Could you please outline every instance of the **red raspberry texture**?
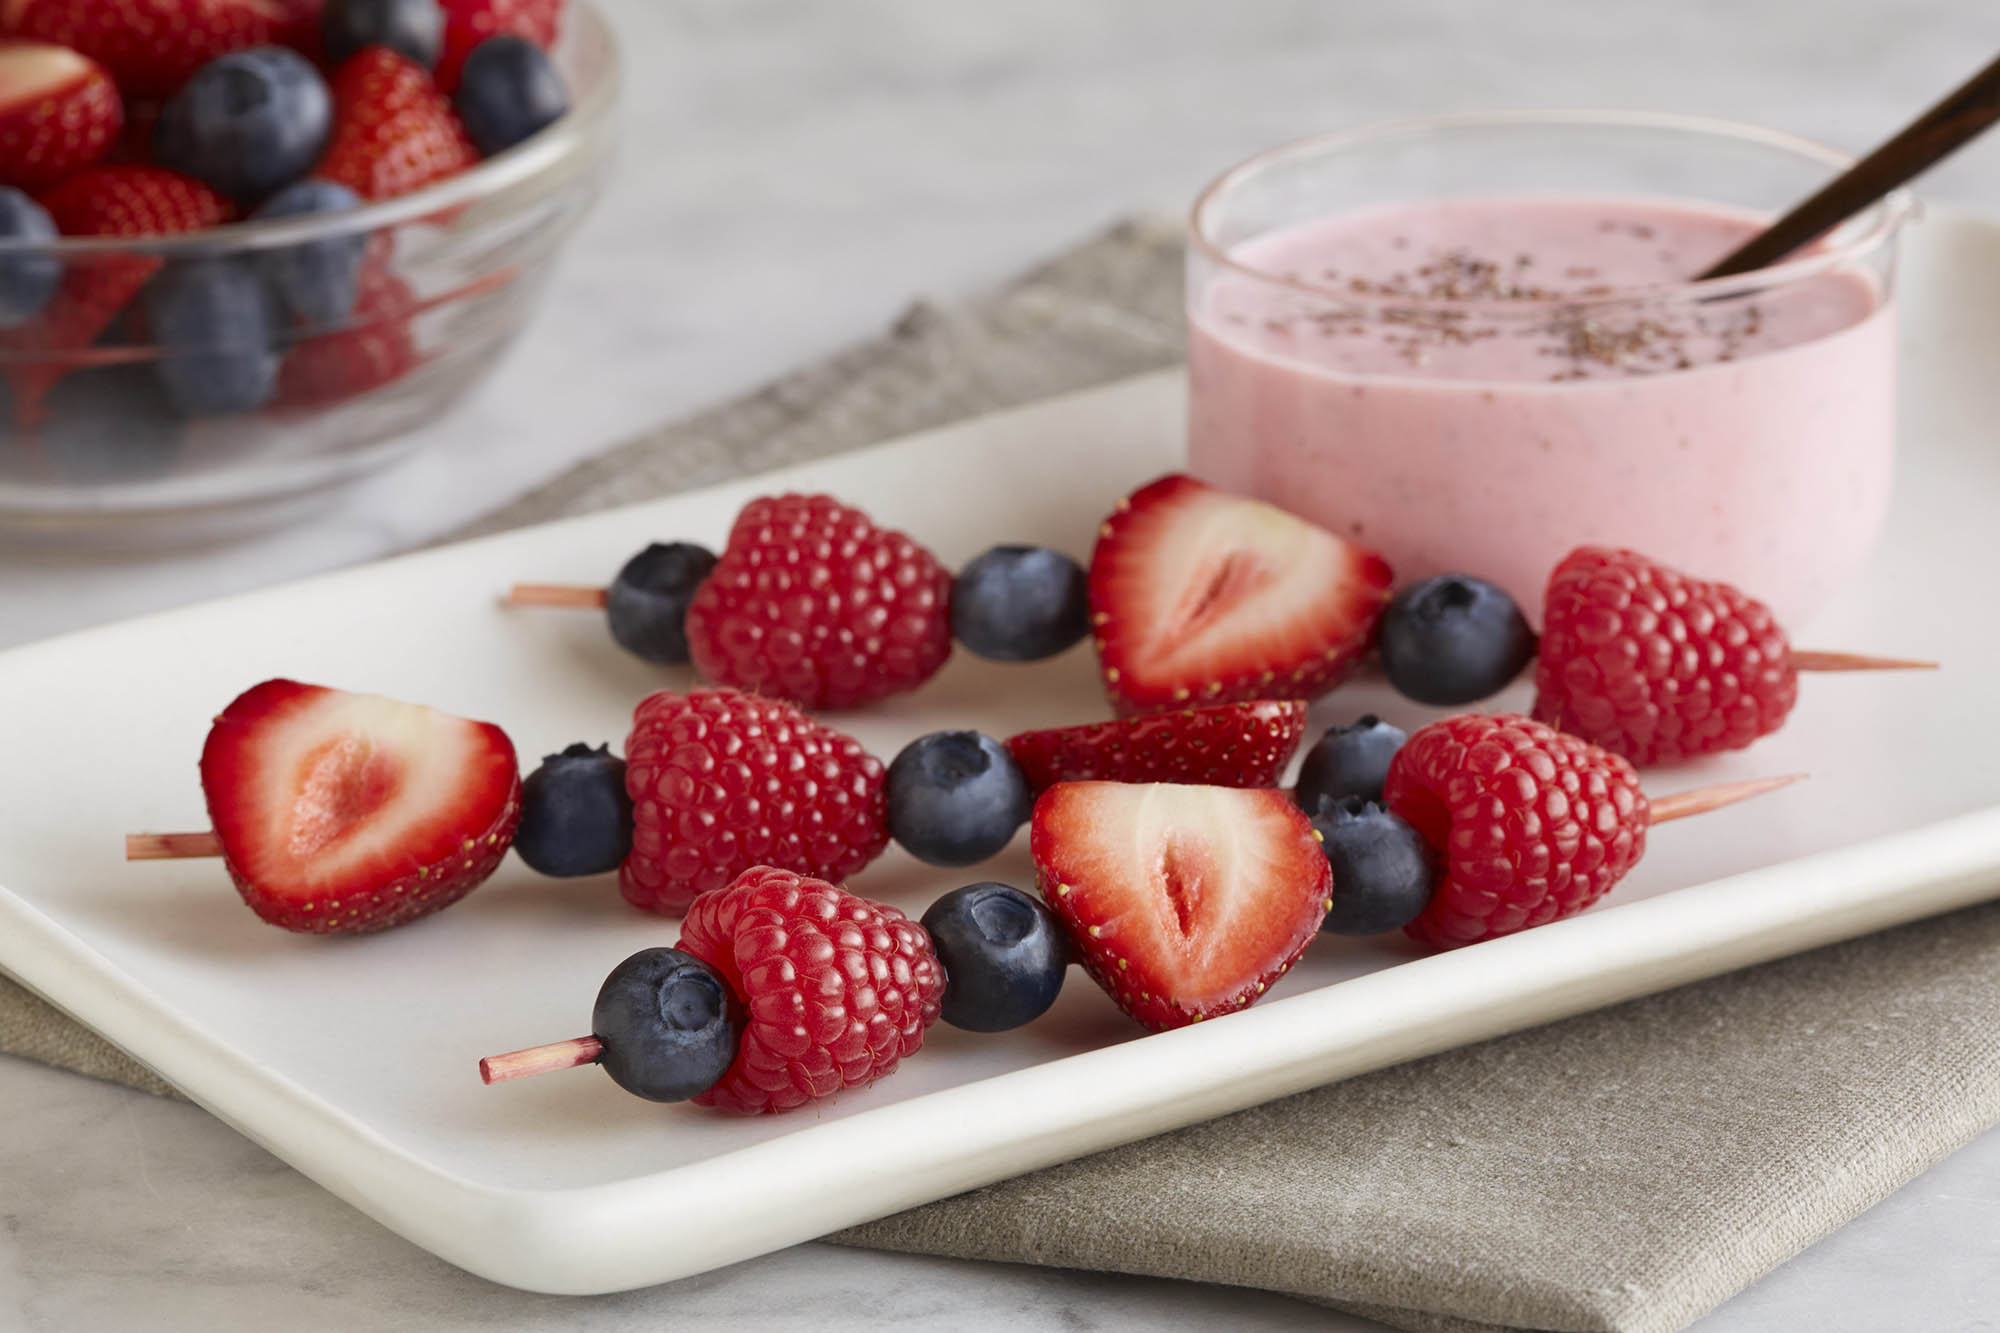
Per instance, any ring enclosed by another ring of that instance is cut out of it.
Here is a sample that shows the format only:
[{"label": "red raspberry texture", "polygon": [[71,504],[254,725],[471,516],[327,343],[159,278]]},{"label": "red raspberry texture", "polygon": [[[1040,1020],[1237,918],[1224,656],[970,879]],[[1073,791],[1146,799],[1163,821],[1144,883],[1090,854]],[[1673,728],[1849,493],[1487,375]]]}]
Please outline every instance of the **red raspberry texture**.
[{"label": "red raspberry texture", "polygon": [[790,494],[753,500],[740,512],[718,565],[699,587],[685,619],[693,663],[709,680],[785,699],[812,710],[858,707],[918,687],[941,667],[952,651],[949,611],[952,577],[930,552],[900,532],[877,528],[866,515],[825,495]]},{"label": "red raspberry texture", "polygon": [[627,900],[645,910],[677,915],[701,893],[723,888],[752,866],[768,865],[835,880],[856,873],[881,853],[888,840],[882,764],[853,738],[812,720],[788,704],[727,690],[697,690],[684,695],[662,690],[640,702],[627,743],[626,787],[634,808],[634,842],[619,875]]},{"label": "red raspberry texture", "polygon": [[1391,765],[1383,795],[1388,808],[1415,827],[1439,856],[1440,868],[1431,903],[1405,931],[1417,941],[1441,950],[1493,938],[1575,914],[1598,900],[1642,859],[1651,810],[1632,765],[1614,754],[1519,715],[1465,714],[1434,723],[1414,733]]},{"label": "red raspberry texture", "polygon": [[697,1104],[744,1115],[784,1111],[884,1077],[922,1045],[925,1030],[939,1015],[946,978],[925,931],[895,908],[871,902],[824,882],[770,867],[756,867],[719,892],[705,895],[689,910],[677,948],[701,958],[722,977],[745,1007],[746,1019],[736,1058],[719,1082],[693,1099]]},{"label": "red raspberry texture", "polygon": [[1559,563],[1548,586],[1537,668],[1536,718],[1594,742],[1641,765],[1663,764],[1744,747],[1781,726],[1797,700],[1797,681],[1788,640],[1767,606],[1726,584],[1689,578],[1629,550],[1583,547]]}]

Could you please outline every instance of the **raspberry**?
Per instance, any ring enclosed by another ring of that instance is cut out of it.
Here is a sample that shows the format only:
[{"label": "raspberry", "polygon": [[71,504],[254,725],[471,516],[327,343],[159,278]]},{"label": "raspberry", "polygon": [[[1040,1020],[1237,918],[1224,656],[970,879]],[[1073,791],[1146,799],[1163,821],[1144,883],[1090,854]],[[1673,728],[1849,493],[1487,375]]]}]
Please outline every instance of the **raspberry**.
[{"label": "raspberry", "polygon": [[684,695],[662,690],[639,703],[627,745],[626,787],[635,812],[632,848],[619,872],[624,897],[642,909],[670,914],[681,912],[697,895],[724,887],[751,866],[770,865],[837,880],[858,871],[880,853],[888,841],[882,764],[849,736],[814,722],[786,703],[724,690],[697,690]]},{"label": "raspberry", "polygon": [[1430,903],[1405,931],[1421,943],[1444,949],[1497,937],[1577,913],[1595,902],[1634,866],[1644,853],[1651,809],[1630,763],[1589,743],[1518,715],[1465,714],[1438,721],[1416,732],[1392,762],[1383,795],[1390,810],[1416,828],[1443,863]]},{"label": "raspberry", "polygon": [[705,961],[723,978],[743,1004],[747,1015],[736,1058],[718,1083],[692,1100],[701,1105],[745,1115],[784,1111],[885,1076],[922,1045],[925,1029],[939,1017],[946,979],[925,930],[895,908],[871,902],[816,879],[761,865],[746,871],[724,890],[701,897],[688,912],[677,947]]},{"label": "raspberry", "polygon": [[951,576],[930,553],[902,533],[878,528],[865,515],[826,496],[787,495],[753,500],[739,515],[719,564],[698,589],[686,616],[686,632],[695,666],[713,681],[790,700],[808,709],[855,707],[918,687],[941,667],[952,649],[949,613]]},{"label": "raspberry", "polygon": [[1547,587],[1534,716],[1643,765],[1666,763],[1746,746],[1781,726],[1797,699],[1797,681],[1788,640],[1766,606],[1726,584],[1689,578],[1631,551],[1586,547],[1573,551],[1556,568]]}]

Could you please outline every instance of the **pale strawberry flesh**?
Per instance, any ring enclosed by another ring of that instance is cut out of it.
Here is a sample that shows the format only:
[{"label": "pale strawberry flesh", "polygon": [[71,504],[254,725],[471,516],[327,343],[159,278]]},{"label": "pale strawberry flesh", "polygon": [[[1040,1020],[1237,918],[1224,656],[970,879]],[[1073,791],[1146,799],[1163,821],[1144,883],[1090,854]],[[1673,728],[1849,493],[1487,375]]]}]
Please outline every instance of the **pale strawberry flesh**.
[{"label": "pale strawberry flesh", "polygon": [[1282,792],[1207,786],[1081,782],[1053,786],[1036,802],[1030,842],[1042,896],[1063,923],[1078,958],[1119,1007],[1156,1032],[1246,1008],[1292,965],[1314,937],[1329,906],[1332,871],[1308,820]]},{"label": "pale strawberry flesh", "polygon": [[1227,494],[1183,474],[1162,477],[1121,502],[1102,527],[1089,572],[1089,592],[1101,669],[1108,695],[1121,714],[1259,698],[1311,699],[1336,685],[1367,651],[1391,585],[1391,570],[1381,557],[1267,503]]},{"label": "pale strawberry flesh", "polygon": [[40,188],[102,157],[118,138],[124,122],[123,102],[109,76],[95,63],[69,49],[46,43],[0,40],[0,182],[30,190]]},{"label": "pale strawberry flesh", "polygon": [[1101,780],[1134,783],[1160,782],[1241,787],[1276,786],[1302,739],[1307,721],[1307,707],[1301,700],[1247,702],[1158,713],[1093,724],[1020,733],[1006,741],[1011,754],[1037,792],[1062,781]]},{"label": "pale strawberry flesh", "polygon": [[201,774],[211,820],[229,870],[247,904],[272,925],[314,933],[358,933],[397,925],[454,903],[491,874],[509,848],[519,812],[518,764],[512,744],[501,729],[399,701],[274,679],[240,695],[214,722],[202,755]]}]

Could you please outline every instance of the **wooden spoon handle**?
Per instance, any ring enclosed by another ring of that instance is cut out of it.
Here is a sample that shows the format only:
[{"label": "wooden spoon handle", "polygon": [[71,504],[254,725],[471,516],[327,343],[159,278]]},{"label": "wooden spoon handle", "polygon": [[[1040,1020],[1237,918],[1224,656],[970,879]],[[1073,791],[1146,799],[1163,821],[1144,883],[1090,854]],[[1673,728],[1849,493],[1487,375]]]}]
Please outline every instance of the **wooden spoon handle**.
[{"label": "wooden spoon handle", "polygon": [[1986,130],[2000,118],[2000,57],[1986,67],[1881,146],[1699,276],[1701,280],[1744,273],[1774,263],[1902,185]]}]

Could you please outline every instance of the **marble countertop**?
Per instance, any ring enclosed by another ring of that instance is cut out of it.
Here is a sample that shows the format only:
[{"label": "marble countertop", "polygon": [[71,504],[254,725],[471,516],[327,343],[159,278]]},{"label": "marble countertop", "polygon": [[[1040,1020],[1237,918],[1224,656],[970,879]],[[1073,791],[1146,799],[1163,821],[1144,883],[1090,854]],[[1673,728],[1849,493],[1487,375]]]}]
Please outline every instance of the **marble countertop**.
[{"label": "marble countertop", "polygon": [[[428,432],[423,453],[309,521],[262,541],[148,561],[0,551],[0,647],[378,556],[451,528],[602,448],[879,329],[917,296],[948,299],[993,282],[1133,209],[1177,207],[1222,166],[1275,140],[1391,116],[1499,105],[1607,105],[1674,109],[1770,123],[1861,149],[2000,49],[2000,12],[1987,0],[1825,0],[1804,33],[1795,6],[1763,0],[1582,7],[1562,0],[1411,0],[1367,7],[1292,0],[1017,1],[1000,7],[875,0],[804,6],[781,0],[602,0],[627,46],[626,146],[618,179],[567,258],[548,309],[473,403]],[[658,1328],[716,1322],[769,1329],[999,1326],[1036,1329],[1375,1328],[1279,1297],[1158,1281],[900,1257],[813,1244],[659,1289],[582,1301],[525,1296],[464,1275],[393,1236],[196,1109],[0,1057],[0,1329]],[[2000,1322],[2000,1131],[1973,1145],[1703,1321],[1704,1333],[1801,1327],[1981,1329]],[[1924,193],[1958,205],[2000,210],[2000,135],[1935,173]]]}]

